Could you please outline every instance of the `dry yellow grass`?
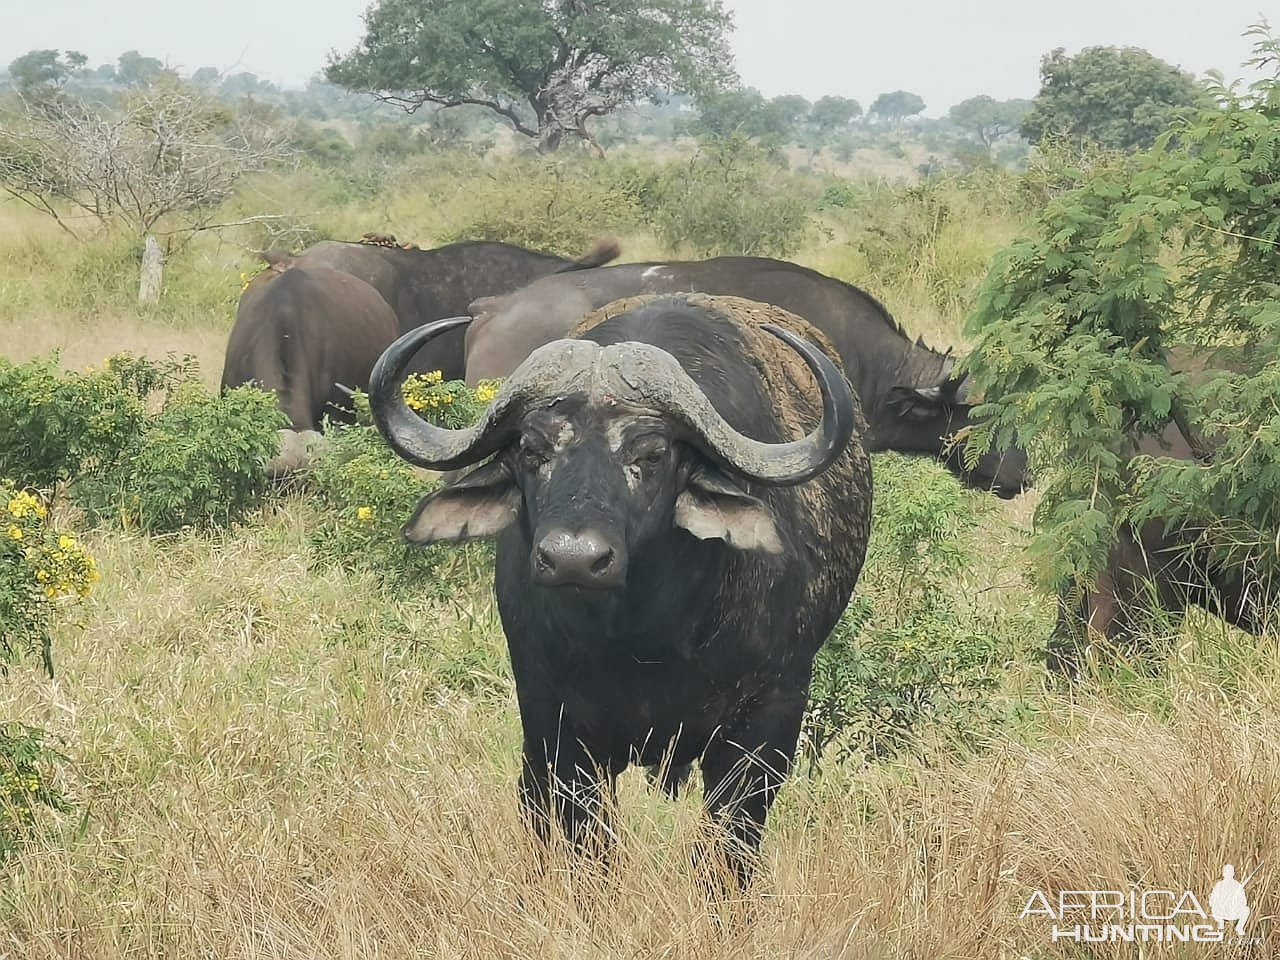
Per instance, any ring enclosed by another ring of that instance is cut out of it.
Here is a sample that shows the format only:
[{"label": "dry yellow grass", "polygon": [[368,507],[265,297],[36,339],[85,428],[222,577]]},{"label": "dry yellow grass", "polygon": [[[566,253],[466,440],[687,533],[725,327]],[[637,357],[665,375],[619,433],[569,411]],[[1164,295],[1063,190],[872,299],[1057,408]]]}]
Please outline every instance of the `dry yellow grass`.
[{"label": "dry yellow grass", "polygon": [[[19,669],[0,689],[0,714],[48,727],[74,759],[64,785],[89,813],[82,836],[74,815],[28,845],[8,868],[0,904],[0,952],[14,957],[690,957],[952,957],[1080,956],[1074,947],[1052,944],[1044,918],[1018,919],[1031,890],[1188,888],[1204,899],[1222,864],[1276,863],[1280,850],[1269,828],[1280,793],[1280,732],[1274,676],[1247,685],[1233,705],[1188,681],[1161,720],[1099,697],[1039,699],[1040,728],[1031,744],[1002,739],[983,757],[866,770],[830,768],[818,779],[794,778],[773,813],[759,884],[717,922],[691,877],[686,856],[700,829],[696,796],[671,805],[630,773],[620,790],[621,842],[613,874],[601,879],[557,856],[542,873],[517,816],[513,791],[519,737],[513,693],[505,677],[485,697],[463,696],[441,685],[431,662],[456,643],[501,645],[500,631],[483,587],[466,595],[460,609],[410,598],[376,610],[368,581],[306,567],[307,506],[294,502],[267,523],[218,540],[95,537],[105,581],[83,631],[63,634],[56,682]],[[1280,883],[1264,869],[1250,888],[1258,932],[1269,935]],[[1134,957],[1132,947],[1108,946],[1090,956]]]}]

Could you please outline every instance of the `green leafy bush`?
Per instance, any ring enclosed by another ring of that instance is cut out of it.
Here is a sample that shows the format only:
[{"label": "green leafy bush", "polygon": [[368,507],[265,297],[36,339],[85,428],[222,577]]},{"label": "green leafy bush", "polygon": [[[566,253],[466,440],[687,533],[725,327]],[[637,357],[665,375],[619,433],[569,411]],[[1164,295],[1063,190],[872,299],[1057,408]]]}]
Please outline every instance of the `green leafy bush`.
[{"label": "green leafy bush", "polygon": [[767,151],[741,135],[705,142],[691,161],[671,163],[653,174],[643,193],[643,210],[659,237],[668,247],[702,257],[720,255],[789,256],[797,251],[810,232],[813,198],[769,156]]},{"label": "green leafy bush", "polygon": [[130,363],[124,370],[111,364],[125,359],[122,355],[106,360],[100,370],[89,368],[80,373],[60,370],[56,356],[15,364],[0,357],[0,396],[4,397],[5,415],[0,421],[0,474],[37,488],[48,488],[69,480],[88,469],[105,469],[115,462],[129,438],[137,434],[146,416],[145,399],[151,388],[152,372]]},{"label": "green leafy bush", "polygon": [[266,488],[265,462],[279,450],[278,428],[286,422],[272,395],[245,386],[214,397],[200,383],[191,357],[156,362],[121,352],[82,372],[60,370],[54,357],[16,365],[0,360],[0,392],[13,415],[0,420],[0,475],[10,475],[19,486],[48,489],[64,483],[71,500],[96,520],[112,519],[154,534],[186,526],[233,522],[257,506]]},{"label": "green leafy bush", "polygon": [[21,488],[9,480],[0,479],[0,653],[6,661],[13,661],[23,654],[39,652],[46,670],[52,675],[50,625],[57,609],[67,603],[75,603],[89,595],[92,586],[99,578],[95,560],[70,534],[54,528],[45,501],[35,490]]},{"label": "green leafy bush", "polygon": [[498,168],[488,179],[471,181],[466,187],[469,192],[465,219],[440,237],[441,241],[482,240],[502,241],[568,257],[578,257],[603,235],[621,232],[638,221],[638,213],[630,197],[620,189],[591,175],[589,170],[559,162],[515,163]]},{"label": "green leafy bush", "polygon": [[[991,267],[966,330],[977,342],[967,366],[989,402],[977,412],[992,418],[971,434],[971,452],[1016,442],[1028,447],[1043,496],[1035,516],[1037,577],[1048,590],[1081,589],[1095,582],[1121,527],[1154,518],[1198,529],[1221,558],[1260,577],[1280,573],[1280,444],[1274,411],[1280,396],[1280,295],[1275,252],[1280,236],[1280,81],[1272,76],[1244,91],[1212,86],[1217,106],[1160,138],[1154,147],[1123,162],[1101,163],[1070,174],[1082,182],[1049,200],[1028,236],[1002,251]],[[1162,435],[1171,425],[1200,445],[1203,463],[1157,456],[1134,460],[1140,443]],[[1254,31],[1256,63],[1275,65],[1280,44],[1262,26]]]},{"label": "green leafy bush", "polygon": [[74,491],[80,501],[96,518],[111,517],[149,533],[170,532],[189,526],[204,527],[237,523],[260,506],[269,486],[264,464],[279,451],[279,430],[286,422],[273,394],[244,385],[215,396],[197,382],[186,382],[177,387],[162,408],[130,442],[115,471],[85,481]]},{"label": "green leafy bush", "polygon": [[[410,466],[395,454],[369,422],[367,397],[357,392],[355,406],[360,423],[330,430],[321,454],[309,469],[309,479],[324,501],[324,515],[310,536],[317,557],[348,569],[372,570],[384,584],[426,583],[443,595],[483,574],[491,554],[491,546],[479,543],[417,547],[403,541],[400,531],[422,497],[439,485],[437,476]],[[494,395],[495,385],[486,381],[473,390],[461,381],[441,382],[439,372],[410,376],[403,388],[407,404],[426,420],[445,427],[458,428],[474,422]]]},{"label": "green leafy bush", "polygon": [[989,699],[999,682],[1006,653],[993,631],[957,602],[954,582],[974,560],[968,538],[977,524],[975,499],[938,465],[886,454],[876,460],[872,535],[859,592],[816,659],[804,740],[812,764],[829,748],[839,755],[878,759],[916,748],[926,731],[971,745],[988,729],[995,715]]},{"label": "green leafy bush", "polygon": [[36,824],[38,812],[41,807],[65,812],[69,806],[60,792],[51,782],[53,761],[64,759],[44,745],[44,731],[18,723],[0,724],[0,864],[12,855],[18,843]]}]

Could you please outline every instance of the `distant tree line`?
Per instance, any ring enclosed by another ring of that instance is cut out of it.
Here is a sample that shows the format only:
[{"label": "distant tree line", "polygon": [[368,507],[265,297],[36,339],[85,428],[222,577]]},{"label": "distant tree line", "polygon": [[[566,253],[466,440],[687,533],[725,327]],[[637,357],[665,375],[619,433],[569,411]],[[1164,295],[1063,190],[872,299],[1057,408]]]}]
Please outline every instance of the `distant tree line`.
[{"label": "distant tree line", "polygon": [[[1178,118],[1209,105],[1203,86],[1190,75],[1138,48],[1090,47],[1071,57],[1059,48],[1041,58],[1041,88],[1034,99],[999,100],[983,94],[963,100],[938,119],[922,118],[926,101],[909,90],[886,91],[866,106],[852,98],[830,94],[814,101],[792,94],[767,98],[756,89],[739,85],[725,39],[733,20],[718,0],[657,0],[665,18],[634,0],[603,0],[589,5],[551,0],[476,3],[471,0],[378,0],[371,9],[366,35],[354,50],[334,60],[302,89],[283,89],[249,71],[225,73],[210,65],[197,68],[186,80],[198,91],[228,101],[252,100],[279,108],[299,123],[298,133],[307,152],[339,162],[349,155],[349,142],[324,124],[341,118],[365,126],[401,118],[406,132],[386,141],[385,148],[408,147],[414,129],[420,145],[489,141],[501,126],[527,138],[543,153],[577,140],[597,150],[639,136],[745,137],[771,144],[795,143],[813,150],[832,148],[844,156],[880,135],[910,135],[967,164],[1025,155],[1028,143],[1063,142],[1130,151],[1148,146]],[[178,76],[171,67],[134,49],[94,68],[79,50],[37,49],[12,60],[0,82],[28,100],[74,93],[83,98],[108,97]]]}]

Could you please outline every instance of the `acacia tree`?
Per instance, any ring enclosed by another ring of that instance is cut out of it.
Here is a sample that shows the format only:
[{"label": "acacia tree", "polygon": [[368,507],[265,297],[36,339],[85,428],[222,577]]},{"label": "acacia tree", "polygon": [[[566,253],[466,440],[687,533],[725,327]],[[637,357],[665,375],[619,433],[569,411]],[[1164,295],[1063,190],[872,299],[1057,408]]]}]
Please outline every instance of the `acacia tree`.
[{"label": "acacia tree", "polygon": [[17,90],[24,95],[30,96],[40,92],[59,89],[71,77],[84,70],[87,63],[87,55],[70,49],[64,54],[56,49],[30,50],[9,63],[8,72]]},{"label": "acacia tree", "polygon": [[600,152],[586,125],[590,120],[663,91],[691,94],[725,85],[736,79],[725,36],[733,21],[720,0],[378,0],[366,15],[366,35],[355,50],[330,62],[325,75],[333,82],[399,105],[411,112],[426,104],[453,107],[470,104],[486,108],[506,120],[515,131],[537,141],[539,152],[554,152],[568,135],[589,142]]},{"label": "acacia tree", "polygon": [[168,214],[183,214],[187,229],[198,229],[210,222],[216,205],[227,198],[240,178],[288,155],[283,136],[252,114],[234,112],[177,81],[137,88],[114,105],[90,104],[68,96],[37,103],[23,101],[17,113],[0,121],[0,189],[56,220],[66,231],[75,235],[62,213],[69,207],[91,215],[104,225],[119,223],[141,238]]},{"label": "acacia tree", "polygon": [[974,136],[989,152],[997,140],[1017,130],[1020,122],[1031,108],[1031,101],[1020,99],[998,101],[988,95],[980,95],[965,100],[951,107],[947,116],[954,124]]},{"label": "acacia tree", "polygon": [[1088,140],[1110,149],[1127,150],[1149,147],[1177,115],[1192,115],[1206,102],[1204,92],[1192,76],[1140,48],[1087,47],[1072,58],[1060,47],[1041,58],[1041,87],[1021,125],[1022,136],[1036,144],[1049,137],[1076,143]]},{"label": "acacia tree", "polygon": [[862,114],[862,107],[857,100],[840,96],[827,95],[814,102],[809,113],[809,121],[823,137],[827,137],[850,124]]},{"label": "acacia tree", "polygon": [[[1197,532],[1217,562],[1256,573],[1280,571],[1280,298],[1276,252],[1280,237],[1280,80],[1273,77],[1240,94],[1217,83],[1211,90],[1217,104],[1160,138],[1151,149],[1096,165],[1081,185],[1050,200],[1029,235],[997,255],[965,330],[977,343],[967,362],[976,386],[990,399],[977,413],[992,417],[972,432],[971,451],[1017,443],[1029,448],[1042,497],[1036,516],[1035,556],[1042,585],[1055,589],[1094,582],[1122,526],[1159,518]],[[1172,424],[1200,455],[1189,460],[1135,456],[1140,441],[1161,436]],[[1280,45],[1259,25],[1253,65],[1280,64]]]},{"label": "acacia tree", "polygon": [[896,125],[906,118],[921,113],[926,107],[924,100],[917,94],[902,90],[880,94],[870,107],[870,113],[880,119],[887,121],[892,125]]}]

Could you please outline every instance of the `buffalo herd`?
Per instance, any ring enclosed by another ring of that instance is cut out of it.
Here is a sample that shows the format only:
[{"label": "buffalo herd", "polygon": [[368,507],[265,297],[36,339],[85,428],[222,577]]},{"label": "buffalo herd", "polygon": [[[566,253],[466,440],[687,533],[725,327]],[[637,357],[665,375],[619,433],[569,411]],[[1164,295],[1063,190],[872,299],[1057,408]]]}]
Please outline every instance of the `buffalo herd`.
[{"label": "buffalo herd", "polygon": [[[973,423],[973,401],[951,355],[910,338],[878,300],[859,288],[790,262],[754,257],[607,265],[620,251],[608,241],[572,261],[501,243],[467,241],[428,251],[367,243],[322,242],[295,256],[278,256],[244,291],[227,349],[223,387],[253,382],[275,390],[288,421],[280,471],[306,462],[296,437],[316,437],[327,419],[341,421],[352,389],[367,389],[376,426],[404,460],[449,474],[404,525],[404,538],[416,544],[496,537],[495,591],[513,668],[524,738],[519,796],[536,834],[545,838],[556,822],[574,846],[606,851],[611,836],[606,813],[616,774],[631,763],[682,771],[699,761],[720,864],[741,883],[748,878],[768,809],[791,764],[807,700],[813,659],[851,597],[866,551],[871,515],[871,452],[894,451],[937,458],[967,485],[1014,498],[1029,484],[1022,450],[991,451],[969,464],[955,439]],[[1115,638],[1131,628],[1131,613],[1153,597],[1169,610],[1199,602],[1239,627],[1258,631],[1257,601],[1240,581],[1197,561],[1188,532],[1151,526],[1123,535],[1095,589],[1081,597],[1062,597],[1047,660],[1062,673],[1075,674],[1091,637]],[[502,377],[503,383],[476,425],[455,431],[434,426],[408,409],[400,390],[408,374],[431,370],[469,382]]]}]

